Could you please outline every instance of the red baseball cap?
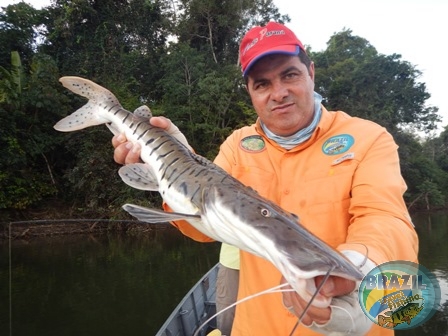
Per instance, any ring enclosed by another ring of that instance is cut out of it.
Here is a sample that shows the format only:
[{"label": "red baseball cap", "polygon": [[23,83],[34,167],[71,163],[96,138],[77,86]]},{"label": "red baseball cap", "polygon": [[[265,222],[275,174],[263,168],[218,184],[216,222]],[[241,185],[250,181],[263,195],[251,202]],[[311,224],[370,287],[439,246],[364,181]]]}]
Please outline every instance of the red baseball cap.
[{"label": "red baseball cap", "polygon": [[247,75],[251,67],[261,58],[267,55],[274,54],[298,55],[300,52],[300,48],[304,50],[303,44],[301,42],[290,29],[280,23],[274,22],[269,22],[265,27],[257,26],[249,30],[243,38],[240,47],[240,60],[243,76]]}]

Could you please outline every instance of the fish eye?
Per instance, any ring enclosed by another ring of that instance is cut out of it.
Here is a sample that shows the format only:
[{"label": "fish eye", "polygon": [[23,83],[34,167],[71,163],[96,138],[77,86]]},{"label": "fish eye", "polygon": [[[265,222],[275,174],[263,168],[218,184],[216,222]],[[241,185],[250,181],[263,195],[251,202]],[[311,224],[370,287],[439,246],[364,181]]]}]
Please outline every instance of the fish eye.
[{"label": "fish eye", "polygon": [[261,215],[265,217],[270,217],[271,213],[268,209],[263,208],[262,210],[261,208]]}]

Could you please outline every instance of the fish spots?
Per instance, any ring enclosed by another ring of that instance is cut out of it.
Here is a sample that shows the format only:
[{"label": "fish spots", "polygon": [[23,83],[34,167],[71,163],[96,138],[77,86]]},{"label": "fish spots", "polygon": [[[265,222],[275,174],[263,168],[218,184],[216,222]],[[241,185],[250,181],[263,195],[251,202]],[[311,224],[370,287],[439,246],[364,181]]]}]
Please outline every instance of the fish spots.
[{"label": "fish spots", "polygon": [[190,199],[191,200],[193,200],[200,191],[202,189],[198,186],[191,196]]},{"label": "fish spots", "polygon": [[179,186],[180,191],[184,194],[186,195],[188,192],[188,185],[184,182],[182,182]]},{"label": "fish spots", "polygon": [[167,138],[158,145],[151,150],[150,155],[154,155],[152,154],[156,151],[168,141],[171,141]]},{"label": "fish spots", "polygon": [[130,115],[131,114],[126,114],[126,115],[122,121],[123,125],[127,119]]},{"label": "fish spots", "polygon": [[145,181],[147,180],[140,177],[135,178],[136,174],[137,176],[137,171],[134,170],[135,174],[131,175],[129,173],[125,173],[124,176],[129,180],[127,181],[135,182],[140,185],[148,186],[150,184]]},{"label": "fish spots", "polygon": [[134,136],[136,134],[137,130],[141,124],[143,122],[138,122],[134,129],[133,134]]},{"label": "fish spots", "polygon": [[205,175],[206,170],[204,169],[206,168],[201,168],[203,169],[199,169],[194,176],[195,177],[199,177]]},{"label": "fish spots", "polygon": [[[173,150],[171,150],[165,153],[161,154],[158,155],[157,160],[159,160],[168,156],[172,153],[173,153]],[[171,165],[173,164],[180,159],[178,158],[180,157],[177,157],[167,165]]]}]

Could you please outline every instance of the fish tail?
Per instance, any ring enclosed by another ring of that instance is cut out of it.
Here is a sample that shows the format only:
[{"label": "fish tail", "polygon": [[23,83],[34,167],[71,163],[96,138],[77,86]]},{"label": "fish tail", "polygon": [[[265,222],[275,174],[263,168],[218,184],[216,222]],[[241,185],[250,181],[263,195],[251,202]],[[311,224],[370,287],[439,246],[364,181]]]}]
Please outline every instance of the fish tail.
[{"label": "fish tail", "polygon": [[57,131],[67,132],[74,131],[110,122],[110,121],[102,116],[105,110],[118,109],[122,108],[118,100],[110,91],[91,81],[83,78],[71,76],[59,78],[62,85],[71,91],[88,99],[88,102],[83,106],[70,115],[59,121],[54,127]]},{"label": "fish tail", "polygon": [[59,80],[63,86],[71,91],[88,99],[94,99],[98,97],[101,93],[106,94],[111,94],[111,92],[105,88],[87,79],[75,76],[63,76]]}]

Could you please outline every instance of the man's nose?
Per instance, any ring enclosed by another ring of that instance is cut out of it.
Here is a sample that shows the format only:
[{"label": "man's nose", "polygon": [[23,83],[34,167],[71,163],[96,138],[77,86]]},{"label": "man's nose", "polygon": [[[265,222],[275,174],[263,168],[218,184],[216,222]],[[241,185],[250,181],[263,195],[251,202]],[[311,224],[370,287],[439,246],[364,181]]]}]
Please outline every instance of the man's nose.
[{"label": "man's nose", "polygon": [[271,96],[272,94],[272,99],[276,101],[283,101],[284,98],[288,96],[289,93],[288,92],[287,86],[280,82],[274,82],[272,86],[272,91]]}]

